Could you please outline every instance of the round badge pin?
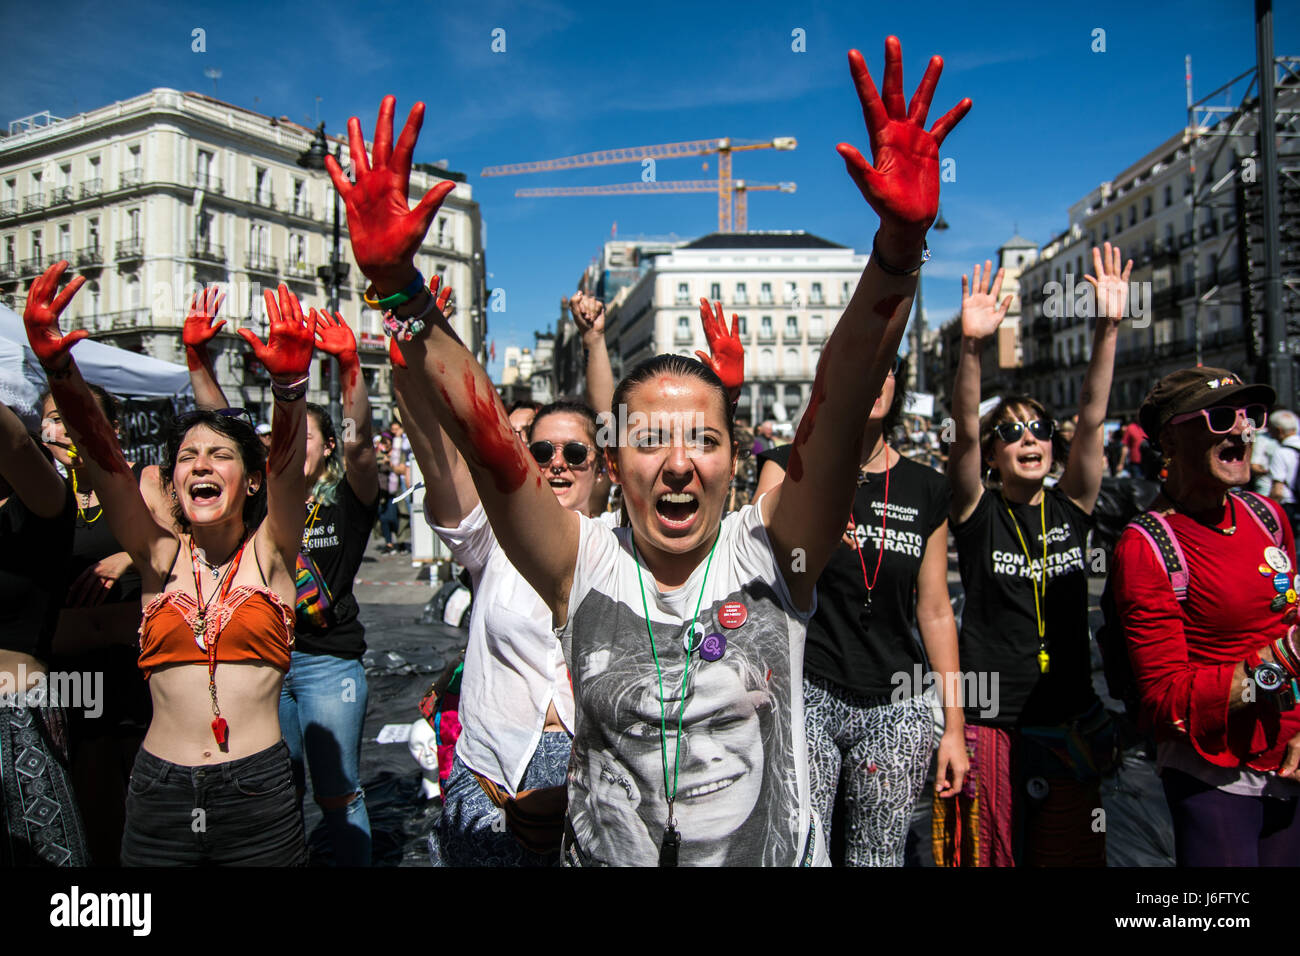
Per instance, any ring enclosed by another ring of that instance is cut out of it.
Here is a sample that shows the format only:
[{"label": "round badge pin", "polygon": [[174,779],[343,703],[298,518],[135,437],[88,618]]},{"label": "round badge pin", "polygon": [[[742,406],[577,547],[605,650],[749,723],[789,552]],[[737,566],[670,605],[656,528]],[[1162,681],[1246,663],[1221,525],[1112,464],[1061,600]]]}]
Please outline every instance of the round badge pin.
[{"label": "round badge pin", "polygon": [[722,633],[714,632],[705,637],[700,648],[700,655],[703,660],[710,662],[714,662],[720,659],[726,651],[726,638]]},{"label": "round badge pin", "polygon": [[1291,562],[1289,558],[1283,550],[1275,546],[1271,546],[1264,550],[1264,558],[1268,565],[1276,571],[1285,573],[1291,570]]},{"label": "round badge pin", "polygon": [[1272,583],[1277,594],[1284,594],[1287,590],[1291,588],[1291,578],[1287,574],[1279,572],[1273,576]]},{"label": "round badge pin", "polygon": [[1270,611],[1277,613],[1287,606],[1285,596],[1281,594],[1277,594],[1270,602]]},{"label": "round badge pin", "polygon": [[721,607],[718,613],[718,619],[724,628],[733,629],[741,626],[747,621],[747,609],[741,602],[728,602]]},{"label": "round badge pin", "polygon": [[1030,797],[1036,800],[1041,800],[1046,798],[1050,792],[1050,788],[1046,779],[1042,777],[1032,777],[1026,783],[1026,789]]},{"label": "round badge pin", "polygon": [[698,622],[694,622],[687,631],[683,639],[683,644],[685,651],[688,655],[699,649],[704,633],[704,627]]}]

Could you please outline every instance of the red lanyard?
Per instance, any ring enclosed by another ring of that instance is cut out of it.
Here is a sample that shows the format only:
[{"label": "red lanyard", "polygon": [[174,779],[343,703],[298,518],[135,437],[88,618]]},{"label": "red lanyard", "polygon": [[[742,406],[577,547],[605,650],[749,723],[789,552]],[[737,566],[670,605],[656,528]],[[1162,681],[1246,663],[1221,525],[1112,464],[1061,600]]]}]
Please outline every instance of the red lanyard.
[{"label": "red lanyard", "polygon": [[[214,717],[211,726],[217,743],[223,746],[227,741],[228,723],[221,715],[215,682],[215,672],[217,660],[217,646],[221,628],[213,628],[206,618],[207,608],[213,599],[204,604],[199,571],[199,562],[192,536],[189,541],[198,607],[198,627],[201,631],[208,658],[209,680],[209,689]],[[236,553],[215,598],[218,607],[225,603],[237,573],[243,551],[247,544],[246,538]]]},{"label": "red lanyard", "polygon": [[[877,582],[882,564],[885,547],[885,538],[887,523],[890,469],[888,459],[888,451],[886,446],[885,491],[882,512],[882,522],[881,535],[876,566],[872,578],[868,582],[865,566],[865,562],[862,556],[862,546],[856,535],[857,525],[853,524],[855,546],[858,553],[862,571],[864,584],[868,594],[866,608],[869,614],[872,600],[872,592]],[[852,514],[849,521],[853,521]]]}]

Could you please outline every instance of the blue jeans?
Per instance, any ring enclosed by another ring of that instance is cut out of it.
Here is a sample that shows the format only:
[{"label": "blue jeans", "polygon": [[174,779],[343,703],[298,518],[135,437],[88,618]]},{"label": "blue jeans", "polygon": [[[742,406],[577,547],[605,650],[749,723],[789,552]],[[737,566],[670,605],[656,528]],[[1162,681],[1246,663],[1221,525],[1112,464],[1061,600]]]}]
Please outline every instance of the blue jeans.
[{"label": "blue jeans", "polygon": [[317,803],[357,795],[348,805],[321,809],[333,847],[335,866],[369,866],[371,862],[371,828],[360,783],[360,746],[368,696],[368,688],[361,660],[292,652],[291,667],[283,682],[279,710],[282,733],[289,749],[300,812],[306,786],[304,760],[311,773],[313,795]]}]

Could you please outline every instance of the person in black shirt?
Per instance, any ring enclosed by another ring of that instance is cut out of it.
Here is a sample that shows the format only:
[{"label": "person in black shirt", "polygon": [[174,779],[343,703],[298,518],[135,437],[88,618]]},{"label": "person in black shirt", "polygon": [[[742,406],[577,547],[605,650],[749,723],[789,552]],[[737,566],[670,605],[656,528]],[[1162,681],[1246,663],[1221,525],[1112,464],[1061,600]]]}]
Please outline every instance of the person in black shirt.
[{"label": "person in black shirt", "polygon": [[[344,431],[341,447],[328,410],[308,402],[305,470],[310,494],[297,570],[296,641],[281,692],[279,722],[290,753],[300,801],[306,790],[306,771],[311,771],[313,797],[322,810],[333,851],[335,866],[370,866],[372,833],[360,781],[360,746],[369,689],[361,659],[366,647],[353,584],[379,511],[379,472],[372,434],[371,413],[353,332],[339,314],[322,313],[317,324],[317,349],[337,358],[335,373],[340,376]],[[204,352],[188,363],[198,403],[221,408],[226,403]],[[215,311],[198,310],[187,319],[187,344],[214,327]]]},{"label": "person in black shirt", "polygon": [[1114,730],[1092,687],[1085,543],[1104,468],[1102,425],[1105,417],[1120,319],[1124,313],[1131,262],[1122,270],[1119,248],[1093,249],[1096,276],[1087,276],[1098,306],[1091,360],[1083,383],[1077,429],[1064,473],[1053,488],[1044,484],[1060,454],[1055,423],[1040,402],[1026,396],[1007,396],[980,419],[980,352],[995,336],[1012,298],[998,302],[1004,271],[992,278],[992,262],[975,267],[973,284],[962,278],[962,345],[953,395],[956,434],[947,471],[953,494],[951,514],[966,598],[960,638],[961,661],[988,694],[967,703],[967,740],[973,761],[965,789],[955,799],[935,801],[935,848],[945,865],[1105,865],[1105,831],[1095,826],[1100,775],[1114,759]]},{"label": "person in black shirt", "polygon": [[[885,442],[901,418],[904,402],[897,361],[873,407],[863,433],[859,480],[842,547],[836,548],[817,582],[817,610],[809,623],[804,662],[805,713],[811,791],[829,841],[837,790],[843,790],[846,808],[845,863],[851,866],[903,866],[907,831],[935,751],[935,709],[941,706],[940,693],[947,689],[944,730],[938,746],[937,793],[951,797],[962,787],[967,765],[962,711],[954,678],[938,677],[958,673],[957,634],[947,587],[947,522],[950,492],[942,475],[899,454]],[[782,483],[793,446],[781,446],[762,453],[757,496]],[[924,647],[913,636],[918,624]]]},{"label": "person in black shirt", "polygon": [[71,545],[75,508],[72,491],[61,479],[47,452],[43,452],[12,408],[0,404],[0,799],[0,866],[88,866],[90,861],[85,833],[68,774],[64,702],[50,697],[46,665],[66,585],[64,564]]}]

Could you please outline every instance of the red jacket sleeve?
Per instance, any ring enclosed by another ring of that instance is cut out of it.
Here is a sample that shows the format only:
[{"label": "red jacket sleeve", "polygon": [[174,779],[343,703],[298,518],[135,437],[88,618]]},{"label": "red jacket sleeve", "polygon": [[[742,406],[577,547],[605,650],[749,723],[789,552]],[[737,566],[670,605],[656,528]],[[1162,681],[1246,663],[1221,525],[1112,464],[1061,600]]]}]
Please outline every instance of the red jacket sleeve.
[{"label": "red jacket sleeve", "polygon": [[1208,762],[1225,767],[1238,765],[1240,759],[1229,750],[1227,734],[1229,692],[1235,663],[1191,665],[1185,639],[1183,615],[1162,562],[1156,556],[1145,536],[1131,527],[1123,533],[1116,548],[1113,567],[1114,599],[1124,628],[1128,650],[1139,687],[1143,712],[1161,736],[1182,735]]}]

